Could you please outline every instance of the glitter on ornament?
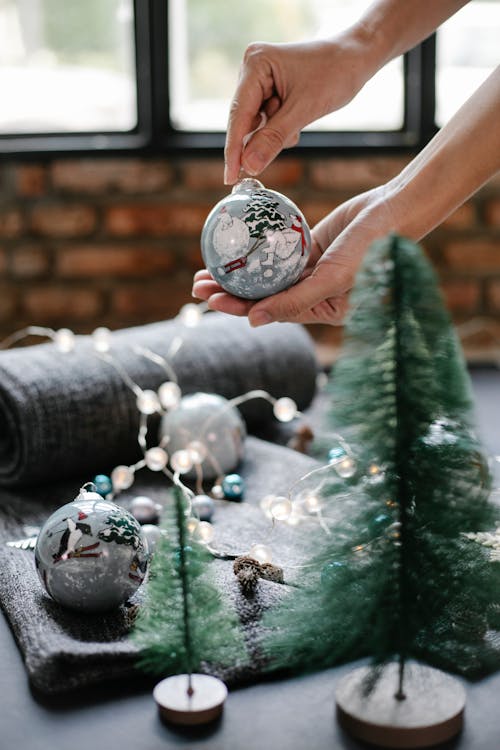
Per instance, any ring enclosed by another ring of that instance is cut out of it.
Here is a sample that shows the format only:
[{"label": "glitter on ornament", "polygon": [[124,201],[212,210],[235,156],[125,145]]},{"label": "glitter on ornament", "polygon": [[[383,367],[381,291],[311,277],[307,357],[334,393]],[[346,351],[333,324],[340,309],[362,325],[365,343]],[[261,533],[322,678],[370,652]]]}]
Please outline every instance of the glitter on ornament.
[{"label": "glitter on ornament", "polygon": [[256,179],[244,178],[232,188],[232,192],[214,207],[207,218],[201,235],[201,250],[207,268],[218,283],[227,291],[237,296],[248,299],[259,299],[286,289],[298,280],[307,263],[311,246],[310,232],[305,218],[296,205],[285,196],[275,191],[267,189]]}]

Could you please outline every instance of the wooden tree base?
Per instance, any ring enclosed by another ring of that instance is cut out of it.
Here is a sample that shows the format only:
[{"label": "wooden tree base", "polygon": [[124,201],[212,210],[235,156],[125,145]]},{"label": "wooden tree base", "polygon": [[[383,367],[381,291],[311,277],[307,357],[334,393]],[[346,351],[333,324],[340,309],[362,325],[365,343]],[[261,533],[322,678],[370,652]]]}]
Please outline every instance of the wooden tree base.
[{"label": "wooden tree base", "polygon": [[192,695],[188,693],[188,674],[182,674],[166,678],[156,685],[153,692],[154,698],[158,706],[160,715],[163,720],[180,725],[192,726],[212,722],[220,717],[228,691],[225,684],[220,680],[209,675],[191,674]]},{"label": "wooden tree base", "polygon": [[425,748],[447,741],[462,730],[465,702],[465,690],[458,680],[436,669],[411,662],[405,666],[404,692],[406,697],[402,701],[395,697],[398,685],[398,663],[391,663],[386,666],[373,690],[367,695],[362,691],[372,667],[362,667],[348,674],[339,682],[336,691],[337,718],[342,727],[351,735],[361,740],[387,748]]}]

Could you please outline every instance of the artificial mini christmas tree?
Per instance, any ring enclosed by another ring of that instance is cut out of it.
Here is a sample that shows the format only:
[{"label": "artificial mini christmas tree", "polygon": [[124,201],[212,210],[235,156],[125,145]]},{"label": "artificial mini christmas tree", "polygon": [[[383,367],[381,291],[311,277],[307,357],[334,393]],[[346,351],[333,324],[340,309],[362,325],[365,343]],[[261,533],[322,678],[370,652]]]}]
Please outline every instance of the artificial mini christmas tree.
[{"label": "artificial mini christmas tree", "polygon": [[474,678],[500,666],[500,638],[493,628],[500,601],[500,563],[491,561],[487,549],[467,538],[466,534],[493,528],[499,519],[498,509],[489,502],[490,474],[472,426],[469,381],[456,338],[438,290],[434,274],[418,246],[395,235],[372,245],[354,288],[343,353],[334,370],[331,387],[333,428],[342,434],[356,460],[358,471],[339,496],[339,477],[323,487],[325,517],[336,518],[328,534],[317,533],[309,562],[304,568],[301,583],[267,619],[270,632],[265,645],[273,665],[303,669],[319,668],[363,656],[371,656],[374,666],[363,678],[363,696],[375,690],[384,666],[394,659],[398,665],[390,699],[402,701],[406,698],[406,669],[411,658]]},{"label": "artificial mini christmas tree", "polygon": [[206,674],[195,674],[201,669],[206,672],[210,667],[214,669],[243,661],[244,650],[243,639],[236,616],[209,577],[210,565],[213,559],[204,546],[195,540],[188,530],[187,502],[181,490],[174,486],[172,504],[165,509],[162,527],[163,535],[154,552],[145,602],[139,613],[134,632],[134,638],[140,650],[139,666],[148,672],[158,675],[177,675],[158,684],[154,693],[162,715],[173,722],[190,724],[199,723],[218,717],[226,692],[224,684]]}]

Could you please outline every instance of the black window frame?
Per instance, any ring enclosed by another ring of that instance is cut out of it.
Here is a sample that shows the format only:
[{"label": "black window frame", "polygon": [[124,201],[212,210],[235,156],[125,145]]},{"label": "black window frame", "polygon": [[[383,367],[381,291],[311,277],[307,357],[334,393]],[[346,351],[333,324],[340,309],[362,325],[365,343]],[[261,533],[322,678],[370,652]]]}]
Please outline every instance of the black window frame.
[{"label": "black window frame", "polygon": [[[134,0],[134,25],[138,123],[130,132],[104,132],[23,134],[0,134],[0,155],[5,158],[50,157],[54,155],[85,155],[89,156],[118,154],[145,155],[190,154],[201,156],[221,153],[224,145],[224,133],[178,131],[172,125],[169,115],[168,34],[168,0]],[[303,133],[293,152],[302,154],[338,150],[344,153],[364,151],[413,151],[422,148],[438,129],[435,123],[435,35],[433,35],[404,55],[404,120],[401,130],[381,131],[328,131]]]}]

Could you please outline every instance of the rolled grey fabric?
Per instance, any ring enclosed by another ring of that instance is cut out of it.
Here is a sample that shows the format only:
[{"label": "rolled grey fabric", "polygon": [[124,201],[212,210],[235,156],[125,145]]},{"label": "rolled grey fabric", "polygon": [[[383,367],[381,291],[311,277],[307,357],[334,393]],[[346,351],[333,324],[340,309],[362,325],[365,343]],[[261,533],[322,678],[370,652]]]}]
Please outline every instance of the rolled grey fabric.
[{"label": "rolled grey fabric", "polygon": [[[83,614],[65,609],[49,598],[42,587],[35,569],[33,551],[9,547],[4,542],[23,538],[28,530],[26,524],[38,525],[44,521],[56,507],[72,500],[78,493],[79,482],[75,480],[23,491],[0,490],[0,602],[22,653],[30,683],[43,694],[58,694],[128,678],[134,686],[141,675],[136,666],[138,651],[129,636],[131,624],[126,606],[106,614]],[[246,486],[244,502],[217,501],[213,521],[219,550],[245,555],[255,540],[269,540],[270,522],[260,510],[259,501],[269,493],[286,494],[295,482],[319,464],[313,459],[281,446],[250,437],[246,441],[245,456],[239,469]],[[219,586],[232,600],[247,636],[249,663],[233,665],[218,674],[232,686],[259,679],[267,667],[258,648],[261,614],[287,592],[288,586],[260,579],[257,590],[249,597],[243,594],[233,573],[233,561],[218,559],[213,562],[214,574]],[[301,560],[300,528],[284,526],[272,538],[273,560],[284,569],[285,581],[292,578]],[[122,494],[119,500],[125,505],[135,494],[146,494],[159,503],[165,502],[166,479],[150,473],[141,474],[131,490]],[[309,536],[312,527],[307,524],[302,533]]]},{"label": "rolled grey fabric", "polygon": [[[13,487],[57,480],[86,472],[98,473],[119,464],[132,463],[140,457],[137,441],[139,418],[135,396],[116,369],[96,356],[90,337],[78,335],[74,352],[63,353],[52,343],[0,352],[0,485]],[[303,327],[293,324],[274,324],[256,329],[251,328],[246,319],[211,313],[204,316],[196,327],[190,329],[178,319],[113,332],[111,354],[122,370],[143,389],[156,389],[168,378],[162,367],[137,353],[133,347],[147,348],[165,359],[175,338],[183,343],[169,362],[175,371],[183,394],[204,391],[232,398],[254,389],[264,389],[275,397],[289,396],[303,409],[310,403],[315,392],[316,364],[312,340]],[[262,400],[254,400],[240,407],[250,431],[273,419],[270,404]]]}]

